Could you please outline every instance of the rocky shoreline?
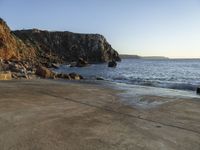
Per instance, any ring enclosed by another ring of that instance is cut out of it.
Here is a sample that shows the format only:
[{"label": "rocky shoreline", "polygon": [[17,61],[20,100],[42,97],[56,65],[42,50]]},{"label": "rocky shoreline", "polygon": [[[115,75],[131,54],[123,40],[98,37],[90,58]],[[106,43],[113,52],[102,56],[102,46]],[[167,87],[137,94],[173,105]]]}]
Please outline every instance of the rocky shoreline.
[{"label": "rocky shoreline", "polygon": [[45,67],[46,66],[31,64],[30,62],[24,61],[16,61],[11,60],[9,61],[5,61],[1,60],[0,67],[2,69],[0,73],[0,80],[4,80],[19,79],[34,79],[40,77],[48,79],[61,79],[74,80],[78,80],[85,79],[80,75],[75,73],[63,74],[64,73],[58,74],[52,71],[52,69]]},{"label": "rocky shoreline", "polygon": [[[51,68],[58,68],[60,64],[71,64],[71,67],[84,67],[90,64],[94,63],[113,62],[114,65],[111,64],[111,68],[116,66],[116,62],[121,60],[118,53],[111,46],[107,41],[104,36],[97,34],[81,34],[69,32],[65,31],[65,32],[54,31],[56,32],[49,31],[45,31],[36,29],[11,31],[10,29],[4,20],[0,18],[0,57],[1,61],[0,64],[0,68],[1,74],[6,74],[14,79],[22,79],[20,78],[31,79],[36,77],[49,78],[54,79],[59,78],[71,80],[79,80],[84,78],[80,75],[75,73],[65,74],[57,74],[52,71]],[[2,76],[1,81],[5,78]]]}]

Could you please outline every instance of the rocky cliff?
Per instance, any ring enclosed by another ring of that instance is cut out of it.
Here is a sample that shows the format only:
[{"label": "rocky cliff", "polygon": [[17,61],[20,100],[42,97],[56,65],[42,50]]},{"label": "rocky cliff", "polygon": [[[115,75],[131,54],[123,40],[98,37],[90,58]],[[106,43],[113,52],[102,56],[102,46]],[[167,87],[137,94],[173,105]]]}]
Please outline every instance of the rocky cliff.
[{"label": "rocky cliff", "polygon": [[35,49],[30,45],[25,44],[23,41],[18,38],[13,34],[12,34],[10,29],[7,25],[5,21],[0,18],[0,58],[5,60],[13,58],[16,59],[34,59],[35,57]]},{"label": "rocky cliff", "polygon": [[120,59],[118,54],[111,46],[102,35],[96,34],[80,34],[69,32],[55,32],[43,31],[35,29],[31,29],[33,30],[23,30],[13,31],[13,35],[14,34],[23,41],[31,45],[37,49],[41,56],[48,57],[48,56],[52,58],[51,62],[55,60],[54,57],[58,57],[60,61],[61,60],[67,62],[76,61],[80,57],[87,61],[91,63],[104,62],[111,60],[114,60],[119,61]]},{"label": "rocky cliff", "polygon": [[48,61],[61,63],[66,62],[77,61],[80,57],[87,61],[91,63],[95,63],[106,62],[112,60],[119,61],[120,59],[118,53],[111,46],[102,35],[96,34],[80,34],[69,32],[54,32],[38,30],[39,29],[23,30],[11,31],[3,19],[0,18],[0,58],[5,59],[17,58],[18,59],[33,59],[39,62],[48,62]]},{"label": "rocky cliff", "polygon": [[69,63],[73,66],[78,67],[83,67],[88,65],[88,63],[98,63],[110,61],[115,62],[120,60],[118,53],[115,51],[102,35],[96,34],[80,34],[69,32],[55,32],[43,31],[36,29],[29,30],[25,30],[11,31],[4,20],[0,18],[0,75],[1,75],[0,79],[7,79],[4,75],[17,79],[23,78],[30,79],[36,76],[38,76],[45,78],[59,78],[72,80],[76,80],[83,79],[82,76],[75,73],[67,74],[58,74],[51,71],[48,67],[58,67],[60,63]]}]

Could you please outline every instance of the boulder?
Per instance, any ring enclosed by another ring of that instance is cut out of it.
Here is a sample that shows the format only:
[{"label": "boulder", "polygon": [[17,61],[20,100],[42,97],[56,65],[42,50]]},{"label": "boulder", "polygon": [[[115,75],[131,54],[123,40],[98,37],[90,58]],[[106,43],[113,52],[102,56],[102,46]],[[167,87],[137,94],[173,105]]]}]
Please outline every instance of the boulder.
[{"label": "boulder", "polygon": [[42,66],[38,66],[36,69],[36,75],[40,76],[44,78],[55,78],[55,73],[50,70],[47,68]]},{"label": "boulder", "polygon": [[12,73],[12,78],[17,79],[19,78],[16,73]]},{"label": "boulder", "polygon": [[79,58],[77,62],[71,62],[70,67],[84,67],[88,66],[88,62],[82,58]]},{"label": "boulder", "polygon": [[76,80],[80,80],[84,78],[80,75],[75,73],[70,73],[69,75],[71,79]]},{"label": "boulder", "polygon": [[196,89],[197,94],[199,94],[200,96],[200,87],[197,87],[197,91]]},{"label": "boulder", "polygon": [[82,58],[79,58],[77,63],[76,66],[77,67],[86,67],[88,64],[88,62]]},{"label": "boulder", "polygon": [[61,73],[62,74],[57,74],[56,77],[59,78],[70,80],[71,80],[71,78],[69,74],[65,74]]},{"label": "boulder", "polygon": [[60,66],[60,64],[52,63],[51,65],[53,68],[58,69]]},{"label": "boulder", "polygon": [[71,62],[70,65],[70,67],[76,67],[77,63],[78,62]]},{"label": "boulder", "polygon": [[5,71],[7,72],[2,71],[1,73],[0,71],[0,80],[11,80],[12,78],[11,72],[9,71]]},{"label": "boulder", "polygon": [[117,65],[116,61],[111,61],[108,63],[108,67],[116,67]]},{"label": "boulder", "polygon": [[96,80],[104,80],[104,79],[100,77],[96,77]]},{"label": "boulder", "polygon": [[[26,78],[24,79],[29,79],[29,76],[25,73],[15,73],[15,76],[17,76],[17,79]],[[12,75],[14,78],[13,74]]]}]

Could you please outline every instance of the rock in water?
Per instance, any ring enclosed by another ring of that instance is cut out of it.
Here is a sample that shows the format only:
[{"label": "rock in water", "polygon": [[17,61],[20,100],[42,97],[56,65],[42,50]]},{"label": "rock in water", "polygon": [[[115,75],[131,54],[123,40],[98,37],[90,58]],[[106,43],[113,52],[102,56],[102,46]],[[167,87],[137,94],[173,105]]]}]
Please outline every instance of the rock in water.
[{"label": "rock in water", "polygon": [[51,65],[53,68],[58,69],[60,66],[60,64],[52,63]]},{"label": "rock in water", "polygon": [[116,67],[117,65],[116,61],[111,61],[108,63],[108,67]]},{"label": "rock in water", "polygon": [[197,91],[196,89],[197,94],[199,94],[200,96],[200,87],[197,87]]},{"label": "rock in water", "polygon": [[88,64],[89,63],[82,58],[79,58],[78,63],[77,61],[76,67],[86,67]]},{"label": "rock in water", "polygon": [[96,80],[104,80],[104,78],[100,77],[96,77]]}]

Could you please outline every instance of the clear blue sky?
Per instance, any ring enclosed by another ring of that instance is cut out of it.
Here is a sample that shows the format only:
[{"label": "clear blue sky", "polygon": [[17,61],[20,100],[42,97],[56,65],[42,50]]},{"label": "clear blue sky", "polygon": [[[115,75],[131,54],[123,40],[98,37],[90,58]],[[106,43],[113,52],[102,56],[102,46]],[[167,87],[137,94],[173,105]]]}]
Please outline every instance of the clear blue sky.
[{"label": "clear blue sky", "polygon": [[34,28],[53,30],[66,30],[74,32],[89,33],[98,33],[103,34],[116,50],[117,50],[121,53],[142,55],[147,56],[151,55],[174,57],[200,57],[200,0],[0,0],[0,16],[7,21],[11,29]]}]

